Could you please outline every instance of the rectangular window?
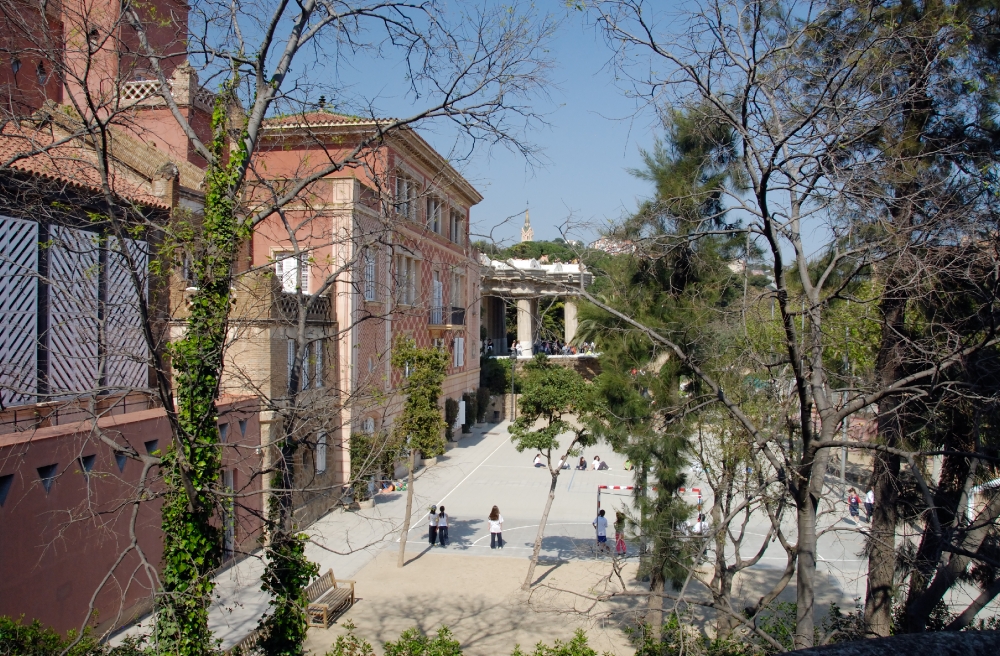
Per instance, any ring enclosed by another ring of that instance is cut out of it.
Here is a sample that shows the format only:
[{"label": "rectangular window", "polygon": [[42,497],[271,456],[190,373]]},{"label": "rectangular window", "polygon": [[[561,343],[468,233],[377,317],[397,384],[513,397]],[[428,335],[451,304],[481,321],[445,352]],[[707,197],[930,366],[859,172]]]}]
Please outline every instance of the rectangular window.
[{"label": "rectangular window", "polygon": [[317,434],[317,441],[315,455],[315,470],[317,474],[324,473],[327,468],[327,435],[324,431]]},{"label": "rectangular window", "polygon": [[451,283],[451,306],[454,308],[464,308],[464,276],[458,273],[453,273]]},{"label": "rectangular window", "polygon": [[461,213],[454,210],[450,212],[449,229],[449,237],[452,242],[461,245],[464,241],[464,224]]},{"label": "rectangular window", "polygon": [[397,174],[395,194],[397,213],[407,220],[416,221],[416,205],[417,187],[415,182],[410,178],[403,174]]},{"label": "rectangular window", "polygon": [[[223,501],[222,521],[224,530],[224,559],[227,560],[233,556],[235,550],[236,542],[235,503],[233,497],[226,497]],[[224,469],[222,472],[222,482],[224,490],[231,494],[234,492],[236,484],[235,475],[235,471],[231,469]]]},{"label": "rectangular window", "polygon": [[456,337],[454,340],[454,367],[463,367],[465,358],[465,341],[464,337]]},{"label": "rectangular window", "polygon": [[411,257],[402,255],[397,257],[397,302],[404,305],[414,305],[416,300],[417,288],[417,263],[415,259]]},{"label": "rectangular window", "polygon": [[314,387],[320,388],[324,387],[323,365],[323,340],[317,340],[312,343],[313,367],[313,377]]},{"label": "rectangular window", "polygon": [[376,290],[376,258],[374,253],[367,249],[363,258],[364,297],[366,301],[375,301],[377,297]]},{"label": "rectangular window", "polygon": [[434,270],[432,284],[432,301],[430,311],[430,318],[429,323],[432,325],[443,325],[443,282],[441,281],[440,272]]},{"label": "rectangular window", "polygon": [[439,234],[442,232],[442,203],[440,199],[430,196],[427,200],[427,227],[432,231]]},{"label": "rectangular window", "polygon": [[375,431],[375,422],[374,418],[369,417],[364,420],[362,429],[365,434],[369,435],[373,435]]},{"label": "rectangular window", "polygon": [[281,283],[282,290],[287,293],[296,293],[300,287],[303,294],[309,294],[308,279],[308,264],[304,253],[297,254],[289,251],[274,252],[275,268],[275,273]]}]

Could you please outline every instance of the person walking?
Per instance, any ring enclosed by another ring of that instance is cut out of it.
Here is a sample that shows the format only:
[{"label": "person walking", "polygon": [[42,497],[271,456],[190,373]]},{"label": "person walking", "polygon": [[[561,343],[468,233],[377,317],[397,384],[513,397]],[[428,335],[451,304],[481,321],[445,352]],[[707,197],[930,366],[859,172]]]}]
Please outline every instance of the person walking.
[{"label": "person walking", "polygon": [[864,503],[866,514],[866,524],[871,522],[874,506],[874,492],[871,488],[867,491]]},{"label": "person walking", "polygon": [[438,533],[438,523],[437,506],[433,504],[430,508],[428,518],[428,535],[429,543],[432,547],[435,545]]},{"label": "person walking", "polygon": [[597,535],[597,547],[599,551],[606,551],[610,553],[610,548],[607,543],[607,528],[608,522],[605,516],[605,510],[601,509],[592,525],[595,527]]},{"label": "person walking", "polygon": [[860,498],[854,488],[850,488],[848,495],[848,504],[849,514],[852,519],[858,520],[859,516],[859,512]]},{"label": "person walking", "polygon": [[449,524],[448,519],[448,515],[446,514],[444,506],[440,506],[438,510],[438,540],[441,547],[445,547],[448,541],[448,528]]},{"label": "person walking", "polygon": [[491,549],[503,548],[502,529],[503,519],[498,508],[498,506],[494,505],[488,517],[491,540]]},{"label": "person walking", "polygon": [[627,549],[624,537],[625,525],[625,516],[620,512],[616,510],[616,518],[614,523],[615,537],[615,551],[617,556],[625,556]]}]

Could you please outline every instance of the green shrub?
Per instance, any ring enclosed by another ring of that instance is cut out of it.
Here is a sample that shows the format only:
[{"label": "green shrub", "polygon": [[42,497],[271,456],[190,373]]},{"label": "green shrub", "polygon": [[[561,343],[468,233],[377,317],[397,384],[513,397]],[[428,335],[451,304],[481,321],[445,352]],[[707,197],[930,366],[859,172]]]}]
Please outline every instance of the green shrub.
[{"label": "green shrub", "polygon": [[491,397],[490,389],[486,387],[479,387],[476,392],[477,411],[476,418],[478,424],[486,421]]},{"label": "green shrub", "polygon": [[338,636],[331,650],[326,653],[326,656],[376,656],[372,645],[363,639],[358,637],[354,633],[356,627],[351,620],[347,620],[343,626],[347,634]]},{"label": "green shrub", "polygon": [[465,422],[462,426],[462,433],[470,433],[478,410],[476,401],[476,397],[469,393],[464,393],[462,398],[465,403],[466,412],[465,413]]},{"label": "green shrub", "polygon": [[385,656],[462,656],[461,644],[454,639],[448,627],[441,627],[435,637],[431,638],[422,633],[415,627],[403,632],[397,642],[387,642],[385,646]]},{"label": "green shrub", "polygon": [[66,638],[35,620],[28,624],[23,624],[23,618],[15,619],[5,616],[0,616],[0,656],[58,656],[64,653],[68,656],[142,656],[148,652],[144,648],[142,638],[127,638],[118,648],[100,644],[90,635],[89,629],[85,631],[83,637],[74,644],[77,633],[71,630]]},{"label": "green shrub", "polygon": [[448,398],[445,402],[445,413],[446,437],[449,441],[453,439],[453,426],[458,417],[459,405],[455,399]]},{"label": "green shrub", "polygon": [[552,646],[548,646],[540,642],[537,643],[534,651],[527,653],[521,650],[519,645],[516,645],[514,650],[510,656],[598,656],[596,651],[589,646],[586,635],[582,629],[577,629],[573,638],[565,642],[557,639]]},{"label": "green shrub", "polygon": [[351,479],[355,492],[354,498],[357,502],[370,498],[367,481],[372,475],[382,472],[391,477],[393,473],[395,461],[402,456],[404,445],[392,435],[385,432],[377,432],[372,434],[362,433],[351,433],[350,446]]},{"label": "green shrub", "polygon": [[499,395],[510,393],[511,387],[511,362],[509,358],[486,357],[481,357],[480,370],[480,386],[486,388],[493,394]]}]

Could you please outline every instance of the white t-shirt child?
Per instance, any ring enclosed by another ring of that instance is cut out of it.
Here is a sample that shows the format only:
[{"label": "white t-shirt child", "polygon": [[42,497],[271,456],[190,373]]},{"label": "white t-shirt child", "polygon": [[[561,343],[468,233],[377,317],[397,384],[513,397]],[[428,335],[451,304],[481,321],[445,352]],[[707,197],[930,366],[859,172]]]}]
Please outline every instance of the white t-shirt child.
[{"label": "white t-shirt child", "polygon": [[497,520],[488,520],[491,533],[502,533],[502,527],[503,519],[502,515],[499,515]]},{"label": "white t-shirt child", "polygon": [[437,527],[439,525],[438,518],[438,514],[433,511],[429,513],[428,520],[429,526],[433,527]]},{"label": "white t-shirt child", "polygon": [[602,516],[598,516],[595,521],[598,536],[607,536],[607,528],[608,522],[607,518]]}]

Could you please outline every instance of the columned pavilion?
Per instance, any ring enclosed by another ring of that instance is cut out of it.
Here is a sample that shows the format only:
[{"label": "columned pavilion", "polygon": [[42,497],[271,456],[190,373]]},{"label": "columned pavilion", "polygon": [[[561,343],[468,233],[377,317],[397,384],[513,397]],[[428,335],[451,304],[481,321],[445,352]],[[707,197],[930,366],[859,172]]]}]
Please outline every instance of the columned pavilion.
[{"label": "columned pavilion", "polygon": [[591,285],[592,276],[581,263],[542,263],[534,259],[492,260],[484,255],[479,258],[482,269],[481,283],[482,301],[481,325],[486,326],[487,338],[493,341],[495,355],[505,355],[509,353],[505,324],[506,308],[509,303],[517,303],[517,341],[523,344],[534,345],[540,324],[539,300],[546,297],[563,298],[565,305],[565,343],[573,343],[578,326],[576,297],[580,294],[572,289]]}]

